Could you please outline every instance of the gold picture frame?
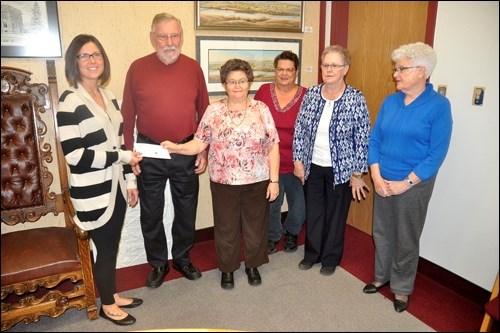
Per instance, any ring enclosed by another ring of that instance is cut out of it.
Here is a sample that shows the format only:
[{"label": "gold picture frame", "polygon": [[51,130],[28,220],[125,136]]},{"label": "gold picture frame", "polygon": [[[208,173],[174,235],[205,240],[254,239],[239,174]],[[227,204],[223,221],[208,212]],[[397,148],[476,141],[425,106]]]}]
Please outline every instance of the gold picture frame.
[{"label": "gold picture frame", "polygon": [[292,32],[303,32],[304,20],[304,11],[305,1],[202,1],[196,1],[195,26],[196,29],[216,30],[248,30],[269,31]]}]

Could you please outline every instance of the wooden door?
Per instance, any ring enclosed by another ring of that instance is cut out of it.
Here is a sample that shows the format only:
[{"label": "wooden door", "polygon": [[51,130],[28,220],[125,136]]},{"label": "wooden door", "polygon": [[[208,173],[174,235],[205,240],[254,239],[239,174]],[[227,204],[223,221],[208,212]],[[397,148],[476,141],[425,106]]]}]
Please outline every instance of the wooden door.
[{"label": "wooden door", "polygon": [[[388,1],[367,2],[349,1],[349,8],[347,38],[347,47],[351,53],[351,64],[349,72],[346,78],[347,83],[363,92],[367,101],[372,127],[382,101],[387,95],[396,91],[392,76],[392,69],[393,65],[390,57],[393,50],[403,44],[426,40],[428,1],[416,1],[410,2]],[[372,234],[373,185],[369,174],[364,176],[365,182],[370,185],[371,190],[367,199],[360,202],[352,201],[347,223],[369,234]]]}]

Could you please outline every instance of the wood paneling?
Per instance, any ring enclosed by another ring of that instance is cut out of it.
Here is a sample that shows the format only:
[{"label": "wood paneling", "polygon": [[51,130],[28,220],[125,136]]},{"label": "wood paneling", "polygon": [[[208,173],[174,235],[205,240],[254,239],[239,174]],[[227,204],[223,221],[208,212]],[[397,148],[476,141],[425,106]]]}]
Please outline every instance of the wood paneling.
[{"label": "wood paneling", "polygon": [[[375,2],[351,1],[349,5],[348,34],[348,48],[351,53],[352,60],[349,72],[346,78],[347,83],[361,90],[366,96],[372,127],[382,101],[387,95],[396,91],[391,72],[393,65],[390,57],[393,50],[403,44],[420,41],[425,42],[427,21],[428,2],[424,1],[403,2],[395,1],[379,1]],[[347,223],[369,234],[372,232],[373,186],[369,173],[363,179],[372,187],[367,200],[352,203]]]}]

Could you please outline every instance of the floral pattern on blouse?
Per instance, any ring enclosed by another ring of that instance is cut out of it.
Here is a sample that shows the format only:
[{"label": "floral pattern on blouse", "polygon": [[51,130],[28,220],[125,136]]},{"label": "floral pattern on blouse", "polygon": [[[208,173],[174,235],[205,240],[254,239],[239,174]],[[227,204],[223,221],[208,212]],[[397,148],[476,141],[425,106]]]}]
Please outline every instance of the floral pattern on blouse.
[{"label": "floral pattern on blouse", "polygon": [[241,118],[233,119],[232,115],[227,106],[227,98],[210,104],[201,120],[194,138],[210,145],[208,156],[209,177],[213,182],[231,185],[244,185],[269,180],[269,151],[271,146],[279,142],[278,134],[270,111],[266,104],[260,101],[250,100],[249,105]]}]

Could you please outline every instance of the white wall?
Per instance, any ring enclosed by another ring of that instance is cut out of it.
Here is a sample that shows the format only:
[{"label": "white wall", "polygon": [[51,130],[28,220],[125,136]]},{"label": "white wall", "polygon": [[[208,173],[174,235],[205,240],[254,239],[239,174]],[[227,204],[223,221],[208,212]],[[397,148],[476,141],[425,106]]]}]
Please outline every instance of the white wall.
[{"label": "white wall", "polygon": [[[440,84],[447,85],[447,96],[451,102],[454,122],[451,144],[446,160],[440,170],[430,204],[426,223],[421,241],[420,256],[442,267],[487,290],[491,290],[499,265],[499,84],[499,3],[486,1],[478,2],[449,2],[439,1],[438,7],[434,46],[438,56],[438,63],[431,79],[436,88]],[[486,86],[483,106],[472,105],[473,86]]]}]

